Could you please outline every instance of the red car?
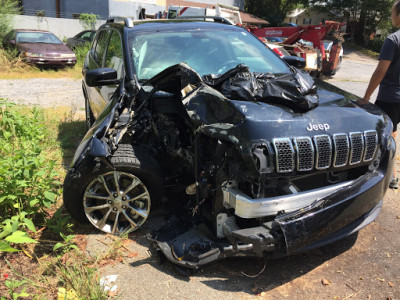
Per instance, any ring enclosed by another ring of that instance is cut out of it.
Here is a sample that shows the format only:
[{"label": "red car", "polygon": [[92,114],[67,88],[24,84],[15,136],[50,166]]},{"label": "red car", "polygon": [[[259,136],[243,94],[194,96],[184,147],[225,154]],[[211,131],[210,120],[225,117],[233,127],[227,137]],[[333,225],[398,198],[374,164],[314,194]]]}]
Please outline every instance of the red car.
[{"label": "red car", "polygon": [[6,37],[4,46],[8,48],[16,48],[19,54],[23,56],[26,62],[39,66],[61,67],[66,66],[73,66],[76,62],[76,57],[73,51],[61,42],[53,33],[42,30],[21,29],[17,29],[9,32]]}]

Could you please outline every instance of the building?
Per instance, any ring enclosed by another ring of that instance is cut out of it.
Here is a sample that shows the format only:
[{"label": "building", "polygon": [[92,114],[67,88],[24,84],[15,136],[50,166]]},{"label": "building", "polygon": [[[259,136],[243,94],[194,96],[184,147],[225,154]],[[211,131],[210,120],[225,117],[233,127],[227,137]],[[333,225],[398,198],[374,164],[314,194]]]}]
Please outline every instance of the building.
[{"label": "building", "polygon": [[287,15],[284,22],[299,25],[317,25],[325,21],[329,20],[342,22],[344,19],[343,15],[339,16],[332,13],[327,13],[321,12],[311,7],[307,9],[296,9]]},{"label": "building", "polygon": [[[265,26],[270,23],[260,18],[248,13],[243,12],[242,10],[244,6],[244,1],[234,0],[223,0],[225,1],[217,0],[208,0],[200,2],[183,0],[166,0],[167,11],[169,6],[177,6],[183,9],[186,7],[195,7],[213,9],[215,8],[217,4],[221,4],[229,6],[234,6],[240,9],[240,17],[243,25],[251,25],[260,27]],[[208,3],[213,2],[215,3]]]},{"label": "building", "polygon": [[178,5],[200,7],[212,7],[218,4],[222,4],[239,7],[242,11],[244,7],[244,0],[214,0],[190,1],[178,0],[174,1],[170,0],[92,0],[88,1],[76,0],[22,0],[23,14],[27,15],[66,18],[78,18],[80,13],[90,13],[98,15],[102,19],[106,19],[113,16],[130,16],[136,18],[147,16],[152,16],[166,10],[169,5]]},{"label": "building", "polygon": [[112,16],[131,16],[133,17],[146,14],[153,15],[160,11],[164,11],[166,7],[166,0],[92,0],[88,1],[76,0],[22,0],[23,10],[23,14],[40,16],[64,18],[78,18],[80,13],[90,13],[98,15],[102,19],[106,19]]}]

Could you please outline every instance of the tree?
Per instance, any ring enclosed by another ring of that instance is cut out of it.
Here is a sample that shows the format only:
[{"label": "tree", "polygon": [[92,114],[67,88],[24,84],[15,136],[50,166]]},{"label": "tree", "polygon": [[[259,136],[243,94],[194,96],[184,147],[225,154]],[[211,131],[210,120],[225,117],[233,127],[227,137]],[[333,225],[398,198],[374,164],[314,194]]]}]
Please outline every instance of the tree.
[{"label": "tree", "polygon": [[[391,10],[394,0],[331,0],[323,3],[325,5],[315,5],[316,8],[323,11],[336,13],[338,14],[343,13],[347,19],[347,23],[350,29],[350,39],[367,46],[369,42],[371,34],[375,32],[377,28],[384,26],[390,18]],[[322,3],[318,1],[317,3]]]},{"label": "tree", "polygon": [[79,17],[80,22],[85,29],[95,29],[95,26],[98,19],[98,16],[94,14],[90,13],[81,13]]},{"label": "tree", "polygon": [[296,8],[305,7],[309,4],[307,0],[245,0],[245,10],[250,13],[261,18],[266,20],[273,26],[278,26],[282,24],[285,18],[288,13]]},{"label": "tree", "polygon": [[12,22],[14,15],[19,14],[18,1],[12,0],[0,0],[0,46],[2,45],[4,37],[12,28]]}]

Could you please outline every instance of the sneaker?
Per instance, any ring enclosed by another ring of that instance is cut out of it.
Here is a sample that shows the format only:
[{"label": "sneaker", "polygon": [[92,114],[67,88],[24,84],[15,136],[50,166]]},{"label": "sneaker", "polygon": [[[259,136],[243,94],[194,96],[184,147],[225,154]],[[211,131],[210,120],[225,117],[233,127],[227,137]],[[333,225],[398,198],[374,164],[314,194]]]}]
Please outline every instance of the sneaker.
[{"label": "sneaker", "polygon": [[393,178],[390,183],[389,186],[389,188],[394,189],[399,189],[398,178]]}]

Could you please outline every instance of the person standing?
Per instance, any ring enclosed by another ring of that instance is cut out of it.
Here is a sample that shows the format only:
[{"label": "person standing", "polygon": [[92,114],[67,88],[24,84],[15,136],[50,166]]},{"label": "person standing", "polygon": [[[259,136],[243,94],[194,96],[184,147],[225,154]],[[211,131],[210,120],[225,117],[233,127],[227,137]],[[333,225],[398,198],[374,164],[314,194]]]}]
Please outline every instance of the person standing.
[{"label": "person standing", "polygon": [[[389,116],[393,123],[393,131],[392,136],[396,139],[397,130],[397,126],[400,121],[400,29],[394,33],[390,34],[385,40],[379,55],[379,62],[374,72],[371,77],[368,87],[363,98],[359,100],[359,103],[364,104],[368,103],[373,92],[379,86],[378,95],[375,104],[378,106]],[[400,28],[400,0],[398,0],[392,5],[391,16],[392,25],[397,28]],[[393,176],[389,186],[390,188],[395,189],[399,188],[398,180],[395,169],[393,171]]]}]

